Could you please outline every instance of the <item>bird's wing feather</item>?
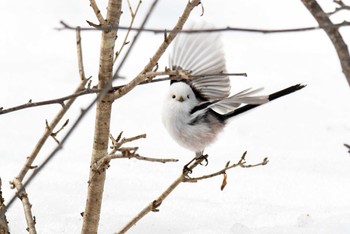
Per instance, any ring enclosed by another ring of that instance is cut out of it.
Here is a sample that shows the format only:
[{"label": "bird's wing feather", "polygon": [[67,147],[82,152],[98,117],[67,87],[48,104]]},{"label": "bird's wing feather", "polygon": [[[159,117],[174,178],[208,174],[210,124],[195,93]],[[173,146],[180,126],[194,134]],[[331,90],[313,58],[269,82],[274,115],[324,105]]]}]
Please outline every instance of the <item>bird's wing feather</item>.
[{"label": "bird's wing feather", "polygon": [[215,112],[220,115],[224,115],[233,111],[238,108],[241,104],[249,104],[258,105],[263,104],[269,101],[269,96],[264,95],[258,96],[254,96],[254,93],[255,94],[261,90],[262,89],[247,89],[227,98],[225,98],[221,100],[216,100],[204,102],[201,103],[192,109],[191,114],[193,114],[197,115],[200,113],[206,112],[209,108]]},{"label": "bird's wing feather", "polygon": [[[169,64],[171,68],[179,68],[191,71],[194,77],[188,84],[205,99],[210,100],[222,99],[228,97],[230,92],[230,81],[228,76],[220,75],[211,75],[214,74],[226,73],[226,69],[225,58],[223,50],[223,46],[218,33],[189,33],[191,34],[181,33],[175,40],[173,50],[169,58]],[[204,29],[209,27],[210,25],[204,23],[199,24],[192,24],[188,29]]]}]

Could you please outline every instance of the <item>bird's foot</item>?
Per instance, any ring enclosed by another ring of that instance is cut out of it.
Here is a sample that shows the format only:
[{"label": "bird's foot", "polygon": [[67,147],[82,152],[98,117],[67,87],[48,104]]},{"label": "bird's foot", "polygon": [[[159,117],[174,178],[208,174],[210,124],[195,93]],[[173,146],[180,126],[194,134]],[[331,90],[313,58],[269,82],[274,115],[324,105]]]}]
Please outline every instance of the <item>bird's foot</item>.
[{"label": "bird's foot", "polygon": [[[183,174],[190,174],[192,173],[192,169],[189,167],[191,163],[192,164],[195,160],[196,162],[200,161],[199,164],[202,165],[207,166],[208,164],[208,156],[207,154],[203,155],[205,154],[202,154],[198,155],[194,158],[188,163],[184,166],[183,170]],[[204,161],[205,163],[202,162]]]},{"label": "bird's foot", "polygon": [[[208,164],[208,155],[206,154],[204,155],[202,154],[198,157],[196,157],[197,162],[199,160],[203,160],[200,162],[200,166],[201,165],[207,166]],[[205,163],[203,163],[204,160]]]}]

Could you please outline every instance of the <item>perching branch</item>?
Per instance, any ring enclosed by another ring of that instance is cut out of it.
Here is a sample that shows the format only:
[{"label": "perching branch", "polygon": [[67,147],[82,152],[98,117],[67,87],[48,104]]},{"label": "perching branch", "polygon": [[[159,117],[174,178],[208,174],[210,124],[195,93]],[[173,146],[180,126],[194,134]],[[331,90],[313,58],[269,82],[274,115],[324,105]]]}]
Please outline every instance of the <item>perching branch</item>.
[{"label": "perching branch", "polygon": [[[324,30],[332,42],[338,55],[339,60],[344,74],[347,80],[350,86],[350,57],[348,48],[340,33],[338,24],[333,24],[329,18],[328,14],[324,12],[316,0],[301,0],[305,6],[313,16],[318,23],[320,27]],[[350,23],[345,21],[341,24],[348,24]]]},{"label": "perching branch", "polygon": [[261,162],[256,164],[246,164],[245,155],[246,157],[247,152],[247,150],[241,157],[241,158],[237,163],[233,164],[230,165],[230,161],[227,162],[225,167],[217,172],[202,176],[198,177],[186,177],[184,181],[185,182],[197,182],[197,181],[206,179],[221,175],[224,175],[224,178],[221,186],[221,190],[223,190],[225,187],[227,183],[227,176],[226,171],[233,168],[237,167],[248,168],[267,165],[266,164],[268,163],[268,158],[263,158],[265,159]]},{"label": "perching branch", "polygon": [[[224,32],[234,32],[257,33],[269,34],[278,33],[282,33],[301,32],[319,30],[323,28],[319,26],[299,27],[300,28],[279,29],[264,29],[252,28],[234,27],[228,26],[223,28],[217,28],[198,30],[182,30],[178,33],[201,33]],[[119,30],[143,31],[144,32],[159,34],[163,34],[171,30],[165,29],[143,28],[131,27],[131,28],[124,26],[119,26]],[[63,21],[59,21],[63,28],[55,28],[58,30],[75,30],[76,28],[75,26],[71,26]],[[338,28],[343,27],[350,26],[350,22],[344,21],[344,22],[336,24],[325,26],[331,28]],[[90,31],[103,30],[103,28],[97,26],[92,28],[90,27],[81,27],[81,30]]]},{"label": "perching branch", "polygon": [[[197,153],[194,159],[190,161],[190,163],[186,165],[184,169],[177,179],[175,179],[163,193],[153,201],[150,203],[128,223],[119,231],[115,233],[120,234],[125,233],[141,219],[146,215],[151,212],[158,212],[160,206],[163,202],[168,196],[177,186],[183,182],[188,182],[191,180],[188,176],[193,170],[193,169],[208,159],[208,155],[202,155]],[[266,165],[268,161],[265,158],[263,162],[258,164],[246,165],[245,158],[246,152],[245,152],[238,163],[231,166],[227,164],[223,170],[219,171],[218,175],[226,173],[225,171],[238,166],[245,168],[263,165]],[[198,177],[197,180],[202,178]],[[227,181],[224,179],[225,183]],[[212,175],[215,176],[217,175]]]}]

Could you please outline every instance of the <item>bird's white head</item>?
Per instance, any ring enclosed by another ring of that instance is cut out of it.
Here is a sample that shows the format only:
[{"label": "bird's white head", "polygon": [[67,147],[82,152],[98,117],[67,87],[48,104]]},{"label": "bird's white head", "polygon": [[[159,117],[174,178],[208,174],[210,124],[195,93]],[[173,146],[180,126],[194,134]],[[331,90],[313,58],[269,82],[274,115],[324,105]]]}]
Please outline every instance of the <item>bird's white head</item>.
[{"label": "bird's white head", "polygon": [[169,90],[166,95],[163,106],[162,115],[165,126],[170,126],[170,125],[179,121],[182,122],[188,122],[190,117],[190,112],[199,102],[190,86],[183,82],[176,82],[171,85]]},{"label": "bird's white head", "polygon": [[168,103],[169,102],[171,103],[175,106],[182,106],[183,109],[193,108],[198,102],[193,91],[190,86],[183,82],[176,82],[171,85],[168,93],[166,98]]}]

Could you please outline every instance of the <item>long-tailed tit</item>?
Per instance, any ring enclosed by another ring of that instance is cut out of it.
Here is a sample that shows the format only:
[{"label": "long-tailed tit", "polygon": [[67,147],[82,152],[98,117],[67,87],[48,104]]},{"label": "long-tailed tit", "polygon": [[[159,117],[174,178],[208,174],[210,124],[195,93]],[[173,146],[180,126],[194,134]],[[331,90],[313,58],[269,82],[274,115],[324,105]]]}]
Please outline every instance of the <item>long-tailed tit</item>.
[{"label": "long-tailed tit", "polygon": [[[295,85],[275,93],[263,96],[254,96],[259,90],[246,89],[230,97],[230,81],[228,76],[222,75],[226,73],[226,67],[224,54],[219,34],[215,33],[194,33],[188,34],[184,33],[177,36],[174,42],[173,50],[170,56],[169,61],[170,68],[191,71],[192,79],[188,80],[172,80],[169,92],[168,92],[163,105],[162,116],[163,123],[171,136],[177,143],[186,148],[197,153],[201,153],[204,149],[215,140],[218,134],[225,126],[230,118],[255,107],[298,90],[304,87],[303,85]],[[195,29],[204,29],[207,25],[201,24]]]}]

